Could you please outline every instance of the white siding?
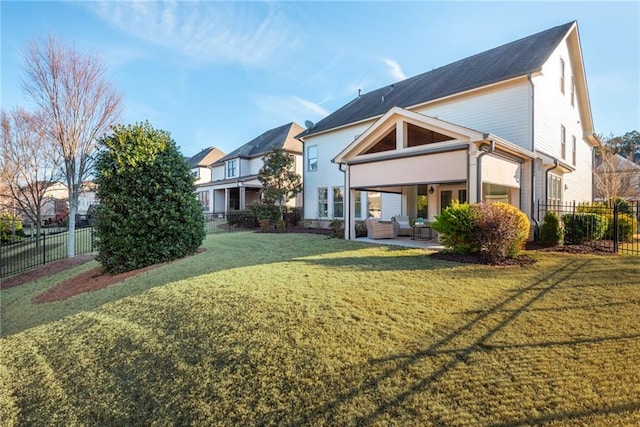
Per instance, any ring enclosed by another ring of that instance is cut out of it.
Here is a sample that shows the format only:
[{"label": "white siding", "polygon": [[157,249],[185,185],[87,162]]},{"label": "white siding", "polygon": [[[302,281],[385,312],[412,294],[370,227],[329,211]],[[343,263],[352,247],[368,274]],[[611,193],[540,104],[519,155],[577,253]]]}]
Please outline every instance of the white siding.
[{"label": "white siding", "polygon": [[457,98],[453,100],[439,102],[424,106],[414,111],[470,128],[481,132],[493,134],[526,149],[530,149],[531,129],[529,124],[531,119],[530,94],[530,85],[526,79],[522,79],[504,86],[496,86],[478,93]]},{"label": "white siding", "polygon": [[[344,173],[339,170],[337,165],[330,161],[358,136],[366,130],[373,122],[373,120],[368,123],[350,127],[333,132],[305,138],[304,145],[305,149],[303,161],[304,169],[303,177],[304,181],[304,210],[303,215],[304,219],[313,219],[318,218],[318,188],[325,187],[329,189],[329,196],[330,216],[333,200],[331,190],[332,187],[344,186]],[[306,171],[307,162],[306,158],[308,146],[317,145],[318,161],[318,166],[316,171]]]},{"label": "white siding", "polygon": [[222,164],[216,166],[212,168],[212,181],[217,181],[225,179],[225,166],[226,165]]},{"label": "white siding", "polygon": [[[584,138],[578,108],[577,95],[573,107],[571,103],[571,79],[573,67],[566,42],[562,42],[542,68],[542,75],[534,78],[535,92],[535,150],[543,152],[564,162],[575,167],[577,171],[563,175],[563,182],[565,189],[563,196],[563,202],[592,200],[592,176],[591,171],[592,157],[592,149]],[[565,89],[563,94],[560,88],[560,61],[561,57],[565,64]],[[566,154],[564,159],[561,154],[561,126],[566,127]],[[572,135],[577,137],[576,164],[573,166],[572,151]],[[544,186],[541,186],[538,198],[544,198]]]}]

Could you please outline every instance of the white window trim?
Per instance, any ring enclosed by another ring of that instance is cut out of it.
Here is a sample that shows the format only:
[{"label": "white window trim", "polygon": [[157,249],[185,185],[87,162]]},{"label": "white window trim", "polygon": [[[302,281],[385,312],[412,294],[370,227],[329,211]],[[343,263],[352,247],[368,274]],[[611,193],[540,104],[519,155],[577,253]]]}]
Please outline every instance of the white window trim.
[{"label": "white window trim", "polygon": [[[307,172],[316,172],[318,169],[318,150],[317,145],[312,145],[307,148],[306,163],[306,168],[305,168]],[[315,156],[313,159],[315,159],[315,169],[311,169],[311,162],[310,160],[312,159],[309,155],[309,153],[312,148],[315,149]]]}]

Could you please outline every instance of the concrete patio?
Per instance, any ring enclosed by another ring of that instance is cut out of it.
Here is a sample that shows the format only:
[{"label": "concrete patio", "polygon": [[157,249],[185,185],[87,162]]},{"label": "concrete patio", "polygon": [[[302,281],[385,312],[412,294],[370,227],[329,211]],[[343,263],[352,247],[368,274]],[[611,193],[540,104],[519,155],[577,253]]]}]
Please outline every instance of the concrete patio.
[{"label": "concrete patio", "polygon": [[441,250],[445,247],[436,240],[438,239],[424,240],[414,240],[410,237],[406,236],[398,236],[394,238],[384,239],[373,239],[366,237],[355,238],[355,241],[377,244],[415,248],[427,249],[437,251]]}]

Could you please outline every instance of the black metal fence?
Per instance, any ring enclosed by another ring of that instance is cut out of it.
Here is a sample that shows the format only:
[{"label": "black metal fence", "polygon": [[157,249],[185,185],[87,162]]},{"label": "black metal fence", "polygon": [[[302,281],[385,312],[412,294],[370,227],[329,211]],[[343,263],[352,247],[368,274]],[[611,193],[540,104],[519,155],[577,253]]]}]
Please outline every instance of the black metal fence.
[{"label": "black metal fence", "polygon": [[[25,228],[23,232],[24,236],[17,242],[0,245],[0,278],[7,277],[53,261],[62,259],[67,257],[68,239],[68,229],[64,227],[46,227],[41,229],[41,234],[37,235],[35,229]],[[94,252],[93,227],[76,228],[74,250],[77,255]]]},{"label": "black metal fence", "polygon": [[[68,232],[67,227],[43,227],[39,236],[34,229],[24,228],[21,239],[13,243],[4,244],[0,245],[0,278],[5,278],[57,260],[67,258]],[[204,214],[206,234],[254,230],[260,226],[256,216],[245,211],[222,213]],[[95,251],[93,227],[76,228],[75,243],[75,255],[91,253]]]},{"label": "black metal fence", "polygon": [[625,254],[640,255],[640,202],[634,202],[617,200],[612,202],[597,202],[588,204],[572,203],[558,204],[560,203],[546,204],[538,201],[535,220],[539,229],[543,224],[545,215],[549,211],[555,212],[563,227],[565,244],[579,244],[588,245],[602,251]]}]

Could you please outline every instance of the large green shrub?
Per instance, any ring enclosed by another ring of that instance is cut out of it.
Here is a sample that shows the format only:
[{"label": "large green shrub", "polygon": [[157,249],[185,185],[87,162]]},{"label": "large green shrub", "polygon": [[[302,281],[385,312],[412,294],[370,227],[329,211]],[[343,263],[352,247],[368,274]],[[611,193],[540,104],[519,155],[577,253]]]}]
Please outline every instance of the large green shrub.
[{"label": "large green shrub", "polygon": [[530,223],[526,215],[516,207],[506,203],[499,202],[495,203],[482,203],[472,205],[472,209],[478,244],[481,252],[484,257],[492,261],[496,261],[516,257],[522,250],[529,236]]},{"label": "large green shrub", "polygon": [[189,165],[179,151],[167,131],[154,129],[149,123],[113,127],[113,134],[101,138],[96,164],[97,195],[100,203],[96,210],[94,226],[97,240],[98,254],[97,258],[106,272],[117,273],[176,259],[195,253],[205,236],[203,210],[194,195],[194,187]]},{"label": "large green shrub", "polygon": [[529,236],[530,224],[527,216],[515,207],[506,203],[476,204],[466,204],[454,203],[443,211],[441,215],[437,216],[432,228],[440,233],[441,242],[454,253],[475,253],[479,252],[487,259],[494,261],[517,256],[524,246]]},{"label": "large green shrub", "polygon": [[477,227],[474,220],[471,204],[454,202],[451,206],[447,207],[440,215],[436,217],[436,221],[432,224],[432,228],[440,233],[440,239],[441,243],[455,253],[463,254],[477,252],[480,248],[477,238]]},{"label": "large green shrub", "polygon": [[549,246],[554,246],[561,245],[563,241],[563,235],[564,237],[563,229],[558,216],[554,211],[546,211],[540,231],[539,239],[542,244]]},{"label": "large green shrub", "polygon": [[561,217],[564,224],[565,234],[565,241],[574,244],[581,244],[588,241],[601,239],[605,234],[609,222],[606,216],[599,213],[582,213],[578,212],[573,214],[566,214]]}]

